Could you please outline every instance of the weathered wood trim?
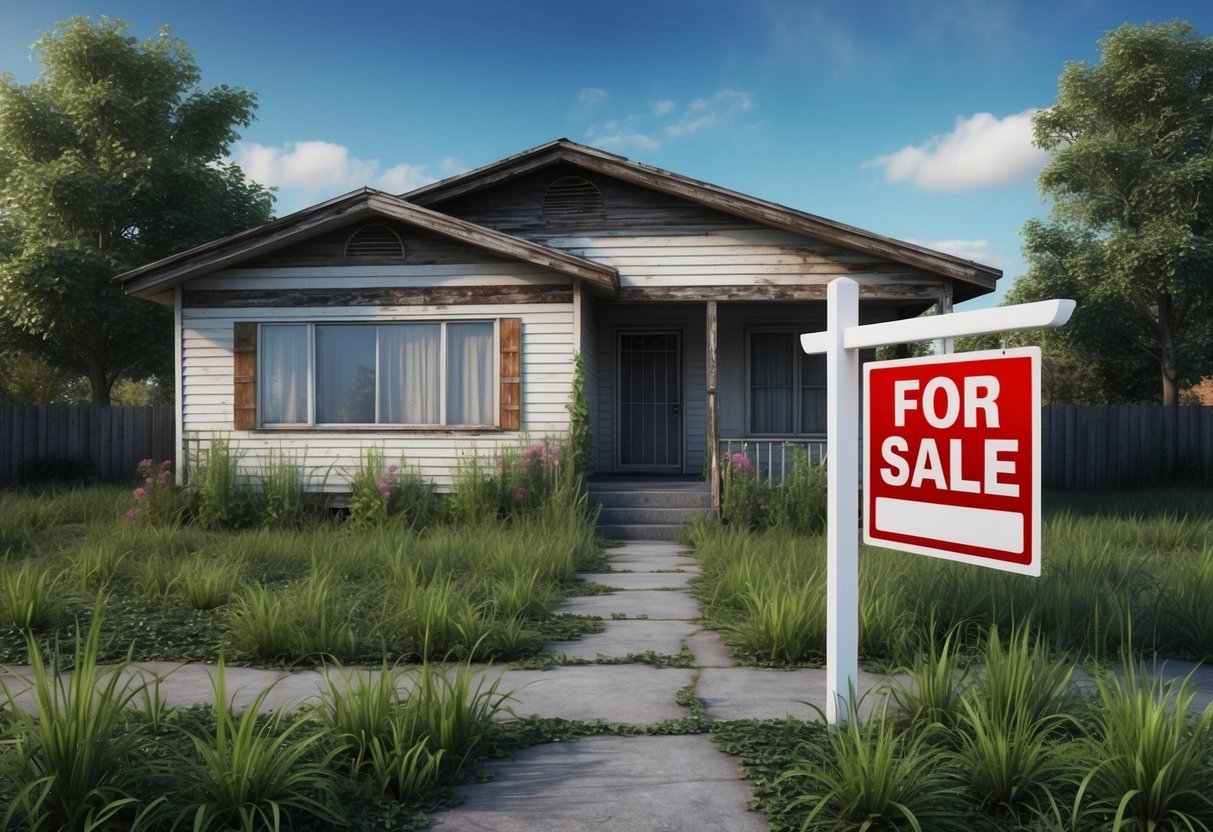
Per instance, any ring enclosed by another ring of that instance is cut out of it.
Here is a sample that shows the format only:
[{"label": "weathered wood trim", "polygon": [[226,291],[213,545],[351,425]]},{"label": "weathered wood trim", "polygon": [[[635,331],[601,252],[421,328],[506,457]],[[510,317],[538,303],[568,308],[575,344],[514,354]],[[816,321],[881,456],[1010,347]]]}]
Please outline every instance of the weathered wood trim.
[{"label": "weathered wood trim", "polygon": [[520,430],[521,426],[522,324],[522,318],[503,318],[499,320],[500,368],[500,404],[499,423],[502,430]]},{"label": "weathered wood trim", "polygon": [[721,494],[719,442],[718,381],[718,312],[716,300],[708,300],[706,304],[706,434],[707,446],[705,450],[709,455],[709,467],[711,506],[713,510],[719,511],[721,504]]},{"label": "weathered wood trim", "polygon": [[[658,302],[663,301],[825,301],[828,283],[806,285],[741,285],[670,287],[622,287],[617,300]],[[861,298],[886,300],[935,302],[939,296],[939,287],[924,284],[905,286],[891,284],[865,285],[861,282],[859,292]]]},{"label": "weathered wood trim", "polygon": [[258,330],[255,322],[236,322],[233,326],[233,363],[234,409],[233,429],[240,431],[254,430],[257,426],[256,387],[257,343]]},{"label": "weathered wood trim", "polygon": [[341,289],[257,289],[184,292],[184,305],[188,308],[289,308],[312,307],[412,306],[535,303],[573,303],[573,290],[567,286],[532,285],[506,286],[446,286],[401,288],[385,287]]},{"label": "weathered wood trim", "polygon": [[734,216],[875,254],[964,282],[973,287],[964,297],[991,291],[1002,274],[1001,270],[860,229],[636,162],[620,156],[561,139],[532,149],[484,167],[413,191],[406,196],[413,203],[430,206],[491,186],[559,162],[566,162],[580,168],[681,198]]},{"label": "weathered wood trim", "polygon": [[339,427],[331,425],[319,425],[277,426],[259,429],[253,432],[259,436],[272,436],[276,435],[298,437],[302,435],[325,435],[392,434],[405,434],[420,438],[430,437],[495,435],[503,432],[502,428],[495,426],[448,426],[444,427],[424,426],[407,426],[388,424],[349,426]]},{"label": "weathered wood trim", "polygon": [[257,227],[135,269],[115,278],[126,293],[149,296],[160,290],[285,247],[293,242],[370,217],[388,217],[506,257],[531,263],[580,279],[613,292],[618,283],[618,274],[612,267],[406,202],[389,194],[366,188]]}]

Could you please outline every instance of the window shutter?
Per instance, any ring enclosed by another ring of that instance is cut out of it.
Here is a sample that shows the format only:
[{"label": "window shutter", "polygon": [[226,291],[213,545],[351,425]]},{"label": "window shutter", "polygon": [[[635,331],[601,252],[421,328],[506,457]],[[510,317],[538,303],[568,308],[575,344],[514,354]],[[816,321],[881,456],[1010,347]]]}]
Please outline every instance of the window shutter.
[{"label": "window shutter", "polygon": [[234,430],[255,430],[257,421],[256,389],[257,343],[257,323],[239,322],[234,324],[233,339],[234,420],[233,426]]},{"label": "window shutter", "polygon": [[499,427],[504,430],[519,430],[521,426],[521,326],[522,322],[520,318],[502,318],[499,322],[500,348],[500,406]]}]

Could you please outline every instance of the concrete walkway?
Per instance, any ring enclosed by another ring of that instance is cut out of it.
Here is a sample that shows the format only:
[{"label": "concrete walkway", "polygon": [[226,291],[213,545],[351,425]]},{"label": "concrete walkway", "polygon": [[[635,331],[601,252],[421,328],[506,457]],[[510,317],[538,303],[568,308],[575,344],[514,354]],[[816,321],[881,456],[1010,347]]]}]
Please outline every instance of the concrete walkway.
[{"label": "concrete walkway", "polygon": [[[513,691],[512,710],[518,717],[531,715],[642,726],[692,716],[691,709],[678,703],[680,691],[698,696],[709,720],[795,717],[814,720],[825,703],[825,673],[817,668],[788,671],[736,667],[717,633],[701,627],[698,607],[687,585],[699,568],[675,543],[635,541],[608,550],[610,572],[582,575],[585,579],[616,588],[616,592],[567,599],[556,610],[603,617],[604,631],[576,641],[547,644],[547,650],[573,659],[606,663],[561,665],[547,670],[513,670],[503,666],[485,666],[485,679],[500,680],[500,691]],[[578,831],[717,830],[736,832],[768,829],[761,816],[744,808],[752,793],[733,759],[716,748],[708,734],[598,736],[523,750],[515,759],[489,763],[490,781],[458,788],[461,805],[434,813],[431,828],[453,832],[492,830]],[[281,671],[228,667],[225,672],[228,695],[240,709],[269,687],[263,708],[298,707],[316,699],[326,685],[322,671]],[[171,707],[213,702],[213,666],[140,663],[129,672],[161,678],[161,691]],[[1201,667],[1195,677],[1197,710],[1213,702],[1213,671]],[[651,662],[660,657],[684,656],[689,650],[694,667],[654,667]],[[0,670],[10,689],[20,689],[27,668]],[[1194,665],[1170,661],[1160,670],[1171,678],[1188,674]],[[886,680],[860,671],[861,693]]]}]

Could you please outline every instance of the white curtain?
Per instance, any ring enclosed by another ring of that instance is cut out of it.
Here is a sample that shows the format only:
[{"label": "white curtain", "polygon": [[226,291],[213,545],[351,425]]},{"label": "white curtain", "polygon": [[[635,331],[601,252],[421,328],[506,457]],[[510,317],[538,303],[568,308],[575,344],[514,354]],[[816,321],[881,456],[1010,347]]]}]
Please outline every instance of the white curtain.
[{"label": "white curtain", "polygon": [[439,324],[406,324],[379,326],[380,374],[380,421],[385,423],[406,424],[438,424],[440,420],[440,344],[441,328]]},{"label": "white curtain", "polygon": [[307,405],[308,361],[308,326],[304,325],[266,325],[261,328],[261,421],[265,424],[302,424],[308,421]]},{"label": "white curtain", "polygon": [[495,421],[491,412],[493,401],[492,388],[493,366],[493,324],[489,322],[451,323],[447,325],[447,425],[488,425]]},{"label": "white curtain", "polygon": [[375,423],[376,361],[376,327],[363,325],[317,325],[315,329],[316,345],[316,419],[318,423],[366,424]]}]

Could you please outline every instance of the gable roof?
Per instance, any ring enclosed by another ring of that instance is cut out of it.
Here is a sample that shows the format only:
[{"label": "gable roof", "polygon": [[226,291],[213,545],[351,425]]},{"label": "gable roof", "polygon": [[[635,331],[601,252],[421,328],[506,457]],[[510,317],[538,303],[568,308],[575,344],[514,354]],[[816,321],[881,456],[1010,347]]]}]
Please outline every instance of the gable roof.
[{"label": "gable roof", "polygon": [[677,197],[767,226],[801,234],[921,269],[956,281],[955,298],[959,301],[991,292],[1002,275],[1001,270],[915,244],[888,237],[687,177],[561,138],[487,165],[408,192],[402,197],[415,204],[432,207],[465,194],[493,186],[561,162]]},{"label": "gable roof", "polygon": [[526,262],[558,272],[606,290],[613,295],[618,287],[618,274],[613,267],[412,204],[399,197],[370,188],[363,188],[262,225],[179,253],[114,277],[126,293],[150,299],[162,298],[167,291],[191,279],[209,274],[313,236],[371,217],[382,217],[424,229],[501,256]]}]

